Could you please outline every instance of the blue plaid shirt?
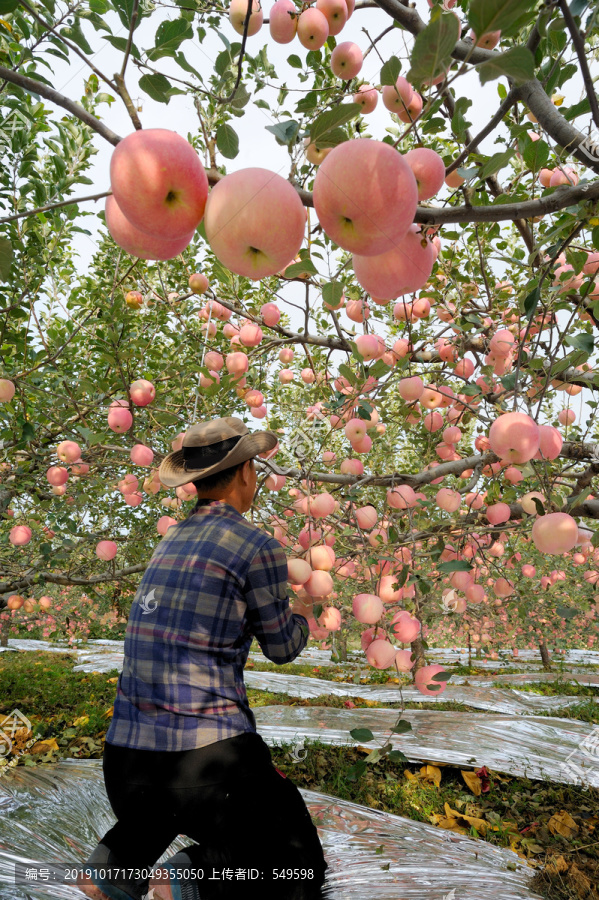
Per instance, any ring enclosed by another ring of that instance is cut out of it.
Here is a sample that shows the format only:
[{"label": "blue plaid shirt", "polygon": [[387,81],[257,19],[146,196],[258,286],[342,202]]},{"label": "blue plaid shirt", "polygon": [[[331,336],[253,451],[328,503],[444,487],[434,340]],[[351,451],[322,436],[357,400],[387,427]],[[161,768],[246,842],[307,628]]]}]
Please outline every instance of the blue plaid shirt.
[{"label": "blue plaid shirt", "polygon": [[291,613],[287,591],[287,558],[279,542],[254,525],[224,501],[200,501],[190,517],[170,527],[155,550],[140,583],[129,614],[125,637],[123,670],[119,678],[111,725],[106,735],[107,743],[139,749],[177,751],[198,748],[257,728],[249,703],[242,674],[254,635],[266,657],[279,665],[296,659],[305,646],[310,632],[305,617]]}]

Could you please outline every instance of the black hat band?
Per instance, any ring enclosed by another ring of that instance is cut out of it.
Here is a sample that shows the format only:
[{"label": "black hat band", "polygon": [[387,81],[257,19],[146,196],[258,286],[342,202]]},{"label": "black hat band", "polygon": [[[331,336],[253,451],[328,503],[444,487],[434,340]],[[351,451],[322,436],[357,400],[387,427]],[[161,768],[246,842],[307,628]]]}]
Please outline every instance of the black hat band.
[{"label": "black hat band", "polygon": [[240,435],[202,447],[182,447],[185,467],[186,470],[200,470],[208,468],[220,462],[225,458],[241,439],[245,435]]}]

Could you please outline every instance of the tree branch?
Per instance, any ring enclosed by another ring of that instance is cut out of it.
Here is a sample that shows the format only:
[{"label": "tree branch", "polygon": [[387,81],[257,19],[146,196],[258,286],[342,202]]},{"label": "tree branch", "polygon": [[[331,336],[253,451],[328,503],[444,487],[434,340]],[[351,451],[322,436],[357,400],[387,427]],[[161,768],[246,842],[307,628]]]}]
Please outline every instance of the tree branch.
[{"label": "tree branch", "polygon": [[581,73],[585,87],[595,125],[599,128],[599,107],[594,88],[594,84],[588,66],[584,46],[584,41],[566,0],[559,0],[559,6],[571,36],[578,58]]},{"label": "tree branch", "polygon": [[0,224],[15,220],[32,216],[42,212],[48,211],[71,205],[93,200],[94,201],[101,199],[110,195],[112,191],[106,191],[98,194],[67,200],[45,205],[26,212],[13,214],[0,218]]},{"label": "tree branch", "polygon": [[78,103],[71,100],[52,88],[37,80],[0,66],[0,77],[34,95],[39,95],[65,109],[104,138],[116,147],[121,138]]}]

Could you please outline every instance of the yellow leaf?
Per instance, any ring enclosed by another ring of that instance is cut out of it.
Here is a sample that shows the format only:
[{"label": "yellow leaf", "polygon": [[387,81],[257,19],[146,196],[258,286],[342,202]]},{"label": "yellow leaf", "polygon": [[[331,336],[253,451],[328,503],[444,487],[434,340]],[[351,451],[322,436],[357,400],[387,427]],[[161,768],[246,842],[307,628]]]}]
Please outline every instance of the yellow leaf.
[{"label": "yellow leaf", "polygon": [[0,23],[5,26],[8,31],[12,33],[12,29],[13,30],[11,26],[7,21],[2,18],[0,18]]},{"label": "yellow leaf", "polygon": [[552,101],[555,106],[557,107],[561,106],[565,98],[565,96],[560,94],[554,94],[552,97]]},{"label": "yellow leaf", "polygon": [[467,786],[478,797],[482,792],[482,783],[480,778],[474,771],[463,771],[462,769],[461,773]]},{"label": "yellow leaf", "polygon": [[30,750],[31,753],[44,753],[53,750],[59,750],[58,744],[55,738],[52,738],[40,741],[35,743]]},{"label": "yellow leaf", "polygon": [[72,726],[75,727],[83,726],[89,723],[89,717],[88,715],[84,715],[77,718],[77,719],[73,721]]},{"label": "yellow leaf", "polygon": [[112,717],[113,715],[113,707],[110,708],[104,713],[104,717]]},{"label": "yellow leaf", "polygon": [[118,682],[118,676],[114,676],[116,677],[109,678],[106,683],[114,683]]},{"label": "yellow leaf", "polygon": [[551,817],[548,823],[548,827],[552,834],[558,833],[564,837],[569,838],[573,836],[579,831],[579,827],[567,811],[563,810]]},{"label": "yellow leaf", "polygon": [[421,780],[430,783],[434,783],[436,787],[440,787],[441,781],[441,770],[436,766],[428,764],[420,769],[420,774]]},{"label": "yellow leaf", "polygon": [[416,781],[418,780],[416,776],[408,770],[404,770],[404,775],[408,780],[412,781]]}]

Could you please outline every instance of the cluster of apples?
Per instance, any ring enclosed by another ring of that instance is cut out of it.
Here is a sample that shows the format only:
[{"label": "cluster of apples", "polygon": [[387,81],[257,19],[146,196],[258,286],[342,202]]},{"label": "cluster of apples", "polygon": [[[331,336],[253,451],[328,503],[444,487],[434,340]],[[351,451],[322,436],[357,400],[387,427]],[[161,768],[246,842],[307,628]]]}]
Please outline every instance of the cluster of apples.
[{"label": "cluster of apples", "polygon": [[[208,242],[220,262],[234,273],[256,280],[282,272],[296,257],[304,239],[306,213],[299,195],[289,182],[274,172],[256,167],[239,170],[220,179],[209,193],[205,171],[194,149],[178,134],[158,128],[131,133],[115,148],[110,165],[112,192],[106,203],[106,225],[117,244],[130,253],[144,258],[170,259],[187,246],[202,218]],[[384,142],[368,139],[355,139],[334,147],[321,164],[314,182],[314,206],[325,233],[342,248],[352,252],[355,275],[364,289],[383,302],[420,289],[429,278],[440,248],[439,237],[429,240],[413,221],[418,201],[434,196],[443,184],[445,168],[439,155],[427,148],[414,149],[404,156]]]}]

